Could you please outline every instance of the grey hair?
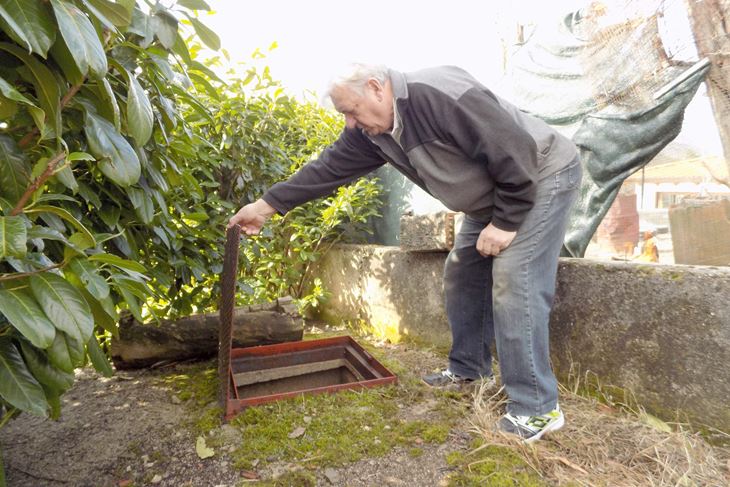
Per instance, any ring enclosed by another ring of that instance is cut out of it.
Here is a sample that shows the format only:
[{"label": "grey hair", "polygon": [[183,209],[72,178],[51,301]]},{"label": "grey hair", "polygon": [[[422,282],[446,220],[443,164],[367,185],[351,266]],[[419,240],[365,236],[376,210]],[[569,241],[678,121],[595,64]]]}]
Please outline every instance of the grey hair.
[{"label": "grey hair", "polygon": [[359,94],[364,94],[364,87],[369,79],[374,78],[384,85],[389,78],[389,68],[384,65],[374,65],[358,63],[353,63],[331,80],[325,93],[326,97],[330,98],[334,88],[339,87],[347,87],[352,89]]}]

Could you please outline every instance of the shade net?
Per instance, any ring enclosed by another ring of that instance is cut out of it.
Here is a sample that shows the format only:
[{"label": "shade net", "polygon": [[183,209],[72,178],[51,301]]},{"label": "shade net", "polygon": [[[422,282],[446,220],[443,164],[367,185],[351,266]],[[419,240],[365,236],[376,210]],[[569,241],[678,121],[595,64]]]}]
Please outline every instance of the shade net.
[{"label": "shade net", "polygon": [[664,1],[641,0],[617,2],[593,2],[578,11],[567,14],[554,23],[544,22],[528,31],[515,53],[510,56],[502,90],[520,108],[544,120],[572,138],[579,150],[584,171],[579,199],[573,212],[564,244],[563,255],[582,257],[593,235],[614,201],[625,179],[651,161],[681,130],[684,112],[705,76],[708,66],[697,60],[692,37],[676,38],[666,20],[667,7],[674,6]]}]

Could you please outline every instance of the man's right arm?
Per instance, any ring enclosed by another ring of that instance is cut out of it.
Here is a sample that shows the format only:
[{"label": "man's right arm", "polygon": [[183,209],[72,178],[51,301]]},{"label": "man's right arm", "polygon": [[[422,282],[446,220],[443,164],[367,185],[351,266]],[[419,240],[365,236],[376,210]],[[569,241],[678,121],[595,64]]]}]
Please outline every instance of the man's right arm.
[{"label": "man's right arm", "polygon": [[385,163],[382,157],[377,154],[374,144],[358,129],[345,129],[335,143],[324,150],[319,158],[304,165],[300,170],[287,180],[273,185],[261,198],[282,214],[301,204],[329,194],[338,188],[376,169]]},{"label": "man's right arm", "polygon": [[230,219],[228,227],[238,223],[247,234],[257,234],[265,221],[276,212],[283,214],[303,203],[329,194],[339,187],[348,183],[382,166],[385,162],[377,152],[373,143],[358,129],[345,129],[335,143],[324,150],[319,158],[304,165],[300,170],[287,180],[274,185],[257,201],[245,206]]}]

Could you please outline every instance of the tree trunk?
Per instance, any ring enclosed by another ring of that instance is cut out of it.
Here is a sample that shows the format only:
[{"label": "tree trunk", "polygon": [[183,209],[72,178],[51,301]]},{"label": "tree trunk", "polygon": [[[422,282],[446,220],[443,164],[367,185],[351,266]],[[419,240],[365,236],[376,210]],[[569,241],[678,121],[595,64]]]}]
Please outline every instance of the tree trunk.
[{"label": "tree trunk", "polygon": [[712,62],[706,81],[708,92],[721,139],[725,158],[730,173],[730,63],[728,59],[730,55],[730,38],[728,34],[728,22],[730,22],[730,0],[686,0],[690,21],[699,55],[707,58]]},{"label": "tree trunk", "polygon": [[[130,315],[124,316],[120,321],[119,338],[112,338],[112,359],[117,369],[125,369],[145,367],[161,362],[210,357],[218,353],[219,325],[219,313],[210,313],[187,317],[174,321],[164,321],[158,325],[152,323],[145,325],[141,324]],[[232,334],[234,348],[301,340],[303,335],[303,320],[296,313],[292,304],[273,304],[236,308],[233,315]]]}]

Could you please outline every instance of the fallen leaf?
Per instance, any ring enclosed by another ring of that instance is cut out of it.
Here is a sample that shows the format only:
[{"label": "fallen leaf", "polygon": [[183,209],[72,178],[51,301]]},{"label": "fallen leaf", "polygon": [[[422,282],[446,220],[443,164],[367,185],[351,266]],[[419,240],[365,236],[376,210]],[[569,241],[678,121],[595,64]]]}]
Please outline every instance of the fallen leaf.
[{"label": "fallen leaf", "polygon": [[132,480],[130,479],[123,479],[125,480],[120,480],[118,483],[118,487],[128,487],[132,484]]},{"label": "fallen leaf", "polygon": [[203,436],[198,436],[196,444],[196,451],[200,459],[205,459],[214,456],[215,453],[213,449],[206,446],[205,440]]},{"label": "fallen leaf", "polygon": [[257,473],[252,471],[245,470],[241,472],[242,477],[243,477],[250,480],[255,480],[259,478],[258,474]]},{"label": "fallen leaf", "polygon": [[293,439],[300,437],[305,433],[305,428],[303,427],[297,427],[296,429],[291,432],[288,436],[288,438]]}]

